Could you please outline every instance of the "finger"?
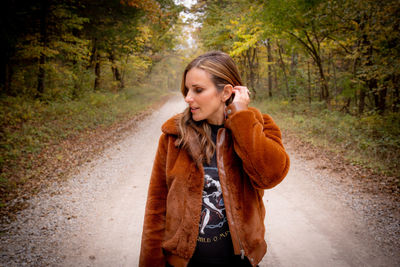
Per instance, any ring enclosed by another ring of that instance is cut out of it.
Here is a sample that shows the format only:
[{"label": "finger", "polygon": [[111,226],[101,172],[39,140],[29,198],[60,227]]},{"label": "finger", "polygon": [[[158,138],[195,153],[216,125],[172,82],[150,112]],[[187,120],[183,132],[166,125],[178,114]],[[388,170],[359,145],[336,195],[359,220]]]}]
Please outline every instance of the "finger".
[{"label": "finger", "polygon": [[242,86],[235,86],[234,89],[236,89],[240,91],[242,91],[246,89],[246,87]]},{"label": "finger", "polygon": [[245,87],[240,90],[240,95],[241,93],[244,97],[248,97],[250,95],[250,91]]},{"label": "finger", "polygon": [[244,94],[245,93],[249,94],[251,93],[249,89],[245,86],[235,86],[234,89],[238,89],[240,92]]}]

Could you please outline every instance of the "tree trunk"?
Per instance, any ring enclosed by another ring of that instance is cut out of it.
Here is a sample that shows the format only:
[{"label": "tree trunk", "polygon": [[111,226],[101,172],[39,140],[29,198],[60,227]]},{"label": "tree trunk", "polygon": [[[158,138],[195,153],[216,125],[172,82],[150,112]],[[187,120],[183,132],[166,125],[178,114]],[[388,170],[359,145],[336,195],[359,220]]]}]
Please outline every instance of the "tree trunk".
[{"label": "tree trunk", "polygon": [[379,95],[380,101],[378,109],[380,114],[383,114],[385,112],[386,108],[386,103],[387,89],[387,85],[384,85],[384,89],[383,87],[382,90],[379,91]]},{"label": "tree trunk", "polygon": [[374,102],[375,108],[379,110],[380,102],[379,94],[377,86],[378,86],[378,83],[376,79],[372,78],[367,80],[367,85],[369,89],[369,92],[372,93]]},{"label": "tree trunk", "polygon": [[[314,41],[312,39],[307,31],[303,31],[307,39],[306,41],[300,38],[296,35],[292,33],[290,34],[293,36],[302,44],[305,46],[306,50],[312,58],[315,63],[317,66],[320,78],[319,80],[320,86],[320,100],[325,100],[326,104],[330,105],[329,104],[329,86],[326,75],[325,75],[323,67],[323,61],[321,55],[321,51],[320,47],[321,45],[320,41],[321,42],[322,41],[317,38],[317,34],[315,34],[315,29],[313,26],[312,32],[313,30]],[[316,43],[314,43],[315,40]]]},{"label": "tree trunk", "polygon": [[296,85],[297,87],[296,80],[296,76],[298,60],[298,55],[295,51],[292,53],[290,71],[290,75],[294,81],[290,89],[290,99],[293,100],[295,99],[297,93],[296,90]]},{"label": "tree trunk", "polygon": [[[368,87],[369,93],[368,95],[373,97],[373,101],[375,105],[375,106],[379,111],[380,102],[379,97],[378,86],[378,82],[375,78],[371,77],[370,73],[367,73],[366,78],[363,79]],[[365,33],[362,37],[362,46],[367,48],[363,50],[362,56],[365,58],[365,66],[369,66],[368,67],[373,65],[372,59],[373,51],[373,47],[368,39],[368,37]]]},{"label": "tree trunk", "polygon": [[[120,88],[125,88],[125,81],[126,67],[125,68],[121,68],[121,85],[122,87]],[[125,61],[125,66],[129,66],[128,65],[128,64],[130,53],[127,53]],[[169,88],[168,85],[169,87],[169,82],[167,87]],[[169,75],[168,76],[169,78]]]},{"label": "tree trunk", "polygon": [[261,88],[260,87],[260,79],[259,62],[258,52],[257,48],[254,48],[255,64],[256,82],[256,86],[255,84],[256,88],[255,89]]},{"label": "tree trunk", "polygon": [[[318,93],[319,99],[319,101],[322,101],[323,98],[321,92],[321,83],[320,74],[318,69],[316,65],[314,76],[315,76],[315,86],[314,88],[315,94]],[[315,61],[314,62],[315,64]]]},{"label": "tree trunk", "polygon": [[268,71],[268,95],[271,99],[272,95],[272,67],[271,65],[273,60],[271,50],[270,38],[269,40],[268,38],[267,43],[267,55],[268,65],[267,64]]},{"label": "tree trunk", "polygon": [[277,72],[277,68],[275,64],[273,68],[274,76],[274,88],[279,88],[278,79]]},{"label": "tree trunk", "polygon": [[8,55],[2,55],[1,69],[0,80],[0,87],[7,95],[11,95],[11,83],[12,73],[12,69],[10,64]]},{"label": "tree trunk", "polygon": [[329,86],[330,80],[330,73],[331,59],[331,55],[332,54],[328,53],[328,57],[326,70],[326,79],[328,83]]},{"label": "tree trunk", "polygon": [[240,66],[244,66],[239,70],[240,72],[240,76],[247,82],[248,78],[247,80],[247,73],[246,68],[247,70],[246,64],[246,60],[244,55],[242,54],[239,58],[239,62]]},{"label": "tree trunk", "polygon": [[95,73],[94,90],[97,91],[99,89],[100,83],[101,68],[100,61],[97,59],[95,62]]},{"label": "tree trunk", "polygon": [[365,99],[366,93],[364,88],[361,88],[360,90],[358,108],[358,114],[361,115],[363,114],[365,105]]},{"label": "tree trunk", "polygon": [[4,83],[4,90],[6,94],[12,96],[16,96],[16,93],[11,91],[11,86],[13,73],[13,69],[11,66],[10,62],[7,62],[5,65]]},{"label": "tree trunk", "polygon": [[41,54],[39,62],[39,66],[37,84],[37,91],[36,98],[40,98],[43,94],[44,92],[44,88],[45,70],[44,71],[45,56],[42,54]]},{"label": "tree trunk", "polygon": [[288,79],[287,76],[285,63],[284,63],[282,55],[283,51],[283,46],[282,48],[281,44],[277,43],[279,55],[280,61],[280,65],[282,69],[283,74],[286,88],[286,94],[288,98],[288,100],[290,96],[289,91]]},{"label": "tree trunk", "polygon": [[308,101],[310,105],[312,100],[311,85],[311,76],[310,67],[310,63],[308,60],[307,64],[307,68],[308,82],[307,90],[308,92]]},{"label": "tree trunk", "polygon": [[320,82],[321,88],[320,86],[321,92],[321,98],[327,102],[329,101],[329,88],[327,80],[324,72],[322,63],[321,58],[318,57],[316,61],[320,77]]},{"label": "tree trunk", "polygon": [[97,38],[94,38],[92,41],[92,46],[91,53],[89,61],[89,64],[87,65],[87,69],[92,68],[95,63],[97,59]]},{"label": "tree trunk", "polygon": [[109,59],[111,63],[111,68],[113,75],[113,79],[118,82],[118,89],[121,89],[122,87],[121,77],[120,72],[118,68],[115,63],[115,58],[113,52],[109,53]]},{"label": "tree trunk", "polygon": [[400,80],[398,75],[392,75],[391,80],[392,78],[392,83],[394,87],[393,96],[392,110],[393,112],[397,112],[399,111],[400,103],[400,99],[399,84]]},{"label": "tree trunk", "polygon": [[40,37],[41,49],[39,61],[39,66],[37,80],[37,90],[35,98],[39,98],[43,95],[44,91],[45,70],[44,67],[46,60],[46,56],[44,51],[47,47],[47,15],[49,7],[48,6],[48,1],[46,0],[42,0],[41,3],[40,29]]},{"label": "tree trunk", "polygon": [[119,69],[115,66],[114,68],[114,72],[115,80],[118,81],[119,86],[118,87],[119,91],[120,90],[124,88],[124,83],[122,78],[122,74],[121,76]]},{"label": "tree trunk", "polygon": [[332,61],[331,65],[332,63],[333,77],[334,93],[335,98],[336,98],[338,94],[337,81],[336,69],[333,59]]},{"label": "tree trunk", "polygon": [[[254,70],[255,68],[254,64],[256,53],[255,48],[251,48],[246,51],[246,57],[249,69],[249,86],[251,90],[255,93],[256,93],[255,86],[255,74]],[[253,49],[253,53],[251,53],[252,51]]]},{"label": "tree trunk", "polygon": [[383,114],[385,112],[386,108],[386,104],[387,86],[389,76],[383,82],[382,88],[380,88],[376,94],[373,94],[377,96],[377,107],[379,114]]}]

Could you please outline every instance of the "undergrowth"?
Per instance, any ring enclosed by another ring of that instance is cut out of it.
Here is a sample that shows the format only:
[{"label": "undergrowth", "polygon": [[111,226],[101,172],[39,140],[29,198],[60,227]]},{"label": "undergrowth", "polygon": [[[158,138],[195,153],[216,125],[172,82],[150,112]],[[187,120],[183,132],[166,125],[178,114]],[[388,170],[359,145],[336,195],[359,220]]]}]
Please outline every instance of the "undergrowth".
[{"label": "undergrowth", "polygon": [[89,92],[84,95],[80,96],[78,100],[54,101],[49,102],[20,97],[0,97],[0,191],[3,196],[10,190],[15,189],[20,184],[25,182],[23,178],[17,178],[13,175],[22,165],[26,168],[35,168],[31,163],[31,159],[39,154],[41,150],[47,146],[57,144],[66,139],[85,131],[94,129],[100,126],[106,126],[123,119],[128,118],[146,109],[168,92],[161,92],[157,89],[144,87],[127,89],[117,93],[107,91]]},{"label": "undergrowth", "polygon": [[259,108],[262,112],[270,114],[281,128],[293,132],[300,138],[305,141],[328,150],[343,154],[345,158],[354,164],[358,164],[372,169],[378,173],[400,178],[400,118],[399,114],[393,113],[385,115],[381,115],[374,113],[366,114],[360,117],[352,115],[326,108],[324,103],[315,102],[311,104],[305,103],[292,103],[284,100],[272,99],[254,101],[253,105]]}]

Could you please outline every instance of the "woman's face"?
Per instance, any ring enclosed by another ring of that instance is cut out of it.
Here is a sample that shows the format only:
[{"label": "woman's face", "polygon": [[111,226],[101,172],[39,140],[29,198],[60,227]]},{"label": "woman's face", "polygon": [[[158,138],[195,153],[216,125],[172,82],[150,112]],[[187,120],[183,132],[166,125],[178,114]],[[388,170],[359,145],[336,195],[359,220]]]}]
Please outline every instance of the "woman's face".
[{"label": "woman's face", "polygon": [[206,120],[209,124],[220,125],[224,122],[224,111],[225,105],[222,97],[222,93],[218,92],[216,87],[210,78],[210,74],[203,70],[198,68],[192,68],[187,72],[186,76],[185,85],[188,90],[185,100],[189,105],[193,120],[197,121]]}]

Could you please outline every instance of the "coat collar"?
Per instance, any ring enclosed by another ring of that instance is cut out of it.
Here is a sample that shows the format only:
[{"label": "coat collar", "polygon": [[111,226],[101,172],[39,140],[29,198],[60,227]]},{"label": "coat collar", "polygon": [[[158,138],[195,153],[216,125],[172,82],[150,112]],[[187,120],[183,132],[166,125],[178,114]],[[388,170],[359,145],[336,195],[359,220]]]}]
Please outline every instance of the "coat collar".
[{"label": "coat collar", "polygon": [[182,113],[175,115],[169,119],[162,125],[161,129],[163,133],[167,134],[178,135],[179,131],[178,126],[178,122],[182,115]]}]

